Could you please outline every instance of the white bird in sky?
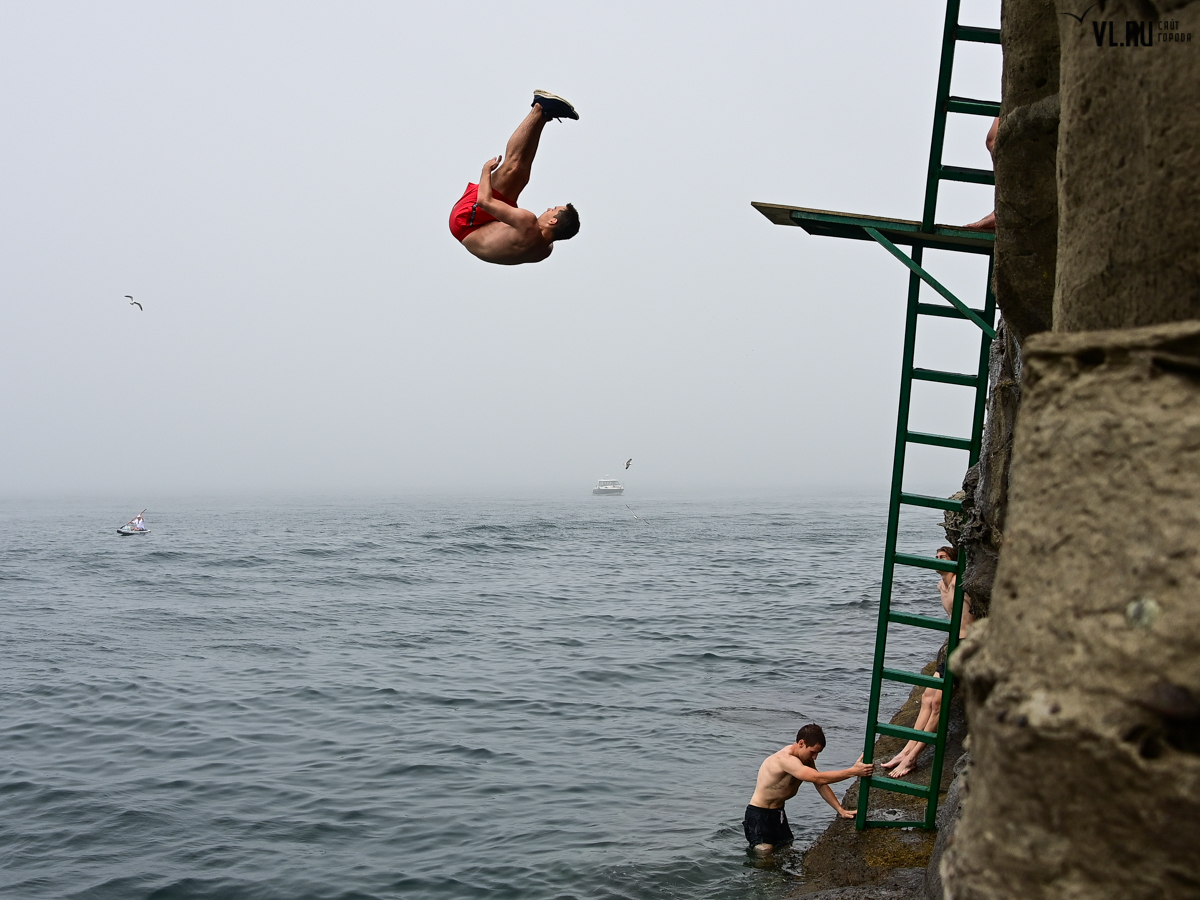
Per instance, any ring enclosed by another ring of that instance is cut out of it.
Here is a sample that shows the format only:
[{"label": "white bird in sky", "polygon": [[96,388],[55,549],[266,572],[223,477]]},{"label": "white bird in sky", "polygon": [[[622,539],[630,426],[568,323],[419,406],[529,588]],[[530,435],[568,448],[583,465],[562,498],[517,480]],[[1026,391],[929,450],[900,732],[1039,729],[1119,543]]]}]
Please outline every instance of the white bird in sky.
[{"label": "white bird in sky", "polygon": [[123,295],[131,300],[131,305],[134,305],[138,307],[140,311],[144,311],[142,305],[134,299],[132,295]]}]

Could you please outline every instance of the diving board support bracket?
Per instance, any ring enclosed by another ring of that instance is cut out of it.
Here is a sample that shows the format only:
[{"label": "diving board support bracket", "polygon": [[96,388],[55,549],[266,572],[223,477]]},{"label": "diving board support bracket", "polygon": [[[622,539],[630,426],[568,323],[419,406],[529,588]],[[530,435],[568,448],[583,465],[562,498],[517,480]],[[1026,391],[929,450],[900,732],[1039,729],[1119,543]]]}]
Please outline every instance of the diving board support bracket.
[{"label": "diving board support bracket", "polygon": [[864,225],[863,230],[899,260],[926,283],[946,299],[967,318],[977,325],[990,340],[996,338],[996,330],[981,318],[971,309],[918,264],[873,227]]}]

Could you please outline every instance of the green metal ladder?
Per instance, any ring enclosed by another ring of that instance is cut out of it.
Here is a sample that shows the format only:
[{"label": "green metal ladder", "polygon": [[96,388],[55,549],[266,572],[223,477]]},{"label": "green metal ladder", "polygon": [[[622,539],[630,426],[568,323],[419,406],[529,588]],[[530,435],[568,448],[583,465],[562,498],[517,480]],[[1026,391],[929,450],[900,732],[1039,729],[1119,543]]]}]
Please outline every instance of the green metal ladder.
[{"label": "green metal ladder", "polygon": [[[960,552],[956,563],[900,552],[896,548],[901,508],[907,506],[962,512],[961,501],[908,493],[902,488],[907,445],[914,443],[968,451],[968,468],[979,460],[988,382],[988,358],[994,331],[995,300],[991,290],[993,260],[990,252],[984,309],[970,310],[921,268],[924,246],[914,239],[911,259],[875,229],[864,229],[910,269],[907,315],[888,523],[863,761],[871,762],[877,734],[928,742],[931,734],[877,720],[883,680],[939,689],[942,694],[929,787],[886,777],[869,776],[860,781],[856,827],[935,827],[953,683],[948,665],[942,678],[884,667],[889,624],[948,632],[947,660],[957,646],[961,620],[966,552]],[[999,31],[958,25],[959,0],[948,0],[921,231],[933,231],[940,181],[949,180],[994,185],[993,172],[943,165],[942,158],[947,114],[998,116],[1000,104],[949,96],[950,86],[957,41],[999,43]],[[970,375],[917,368],[913,364],[917,329],[921,316],[957,315],[972,320],[980,329],[977,371]],[[910,400],[913,380],[964,386],[974,391],[974,410],[971,435],[965,438],[914,432],[909,429]],[[890,605],[896,565],[955,572],[957,577],[951,620],[893,612]],[[926,800],[926,815],[919,821],[873,821],[868,819],[869,795],[872,787],[912,795]],[[918,302],[922,280],[951,302],[951,307]]]},{"label": "green metal ladder", "polygon": [[[968,452],[970,467],[979,459],[987,391],[989,349],[994,336],[995,302],[991,290],[994,235],[934,224],[940,181],[954,181],[994,185],[993,171],[944,165],[942,159],[946,120],[949,113],[993,117],[999,114],[999,103],[950,96],[950,87],[956,44],[960,41],[1000,44],[999,30],[959,25],[959,0],[948,0],[946,12],[923,215],[920,223],[760,203],[752,204],[776,224],[799,225],[812,234],[878,242],[910,270],[907,310],[889,513],[863,761],[872,762],[876,737],[881,734],[933,744],[935,748],[929,787],[884,776],[868,776],[860,780],[856,827],[917,827],[932,829],[935,825],[953,682],[948,666],[944,678],[885,667],[889,625],[900,625],[948,633],[948,657],[956,649],[961,621],[966,554],[961,552],[956,563],[896,550],[901,509],[906,506],[962,512],[961,501],[906,492],[902,482],[908,445],[922,444]],[[967,374],[913,367],[918,324],[923,317],[944,317],[971,320],[980,330],[977,371]],[[917,432],[909,429],[910,399],[914,380],[961,386],[974,390],[974,414],[969,438]],[[891,611],[891,600],[896,565],[957,573],[951,620]],[[989,257],[984,307],[976,310],[963,303],[921,266],[925,248],[985,254]],[[882,682],[897,682],[942,690],[937,734],[878,721]],[[926,800],[925,817],[916,821],[868,820],[869,795],[872,788],[915,796]],[[946,299],[950,305],[922,303],[919,295],[922,281]],[[911,257],[896,246],[905,243],[912,247]]]}]

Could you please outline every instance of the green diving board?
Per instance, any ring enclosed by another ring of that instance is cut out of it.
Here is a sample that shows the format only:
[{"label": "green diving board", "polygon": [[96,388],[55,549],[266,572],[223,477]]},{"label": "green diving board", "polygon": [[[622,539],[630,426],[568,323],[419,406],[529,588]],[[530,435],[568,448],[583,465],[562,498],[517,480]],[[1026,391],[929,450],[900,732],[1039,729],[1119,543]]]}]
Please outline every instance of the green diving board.
[{"label": "green diving board", "polygon": [[920,221],[877,217],[752,201],[752,206],[774,224],[802,227],[808,234],[868,241],[875,240],[864,228],[874,228],[894,244],[990,255],[993,251],[995,238],[993,233],[945,225],[935,225],[932,234],[922,233]]}]

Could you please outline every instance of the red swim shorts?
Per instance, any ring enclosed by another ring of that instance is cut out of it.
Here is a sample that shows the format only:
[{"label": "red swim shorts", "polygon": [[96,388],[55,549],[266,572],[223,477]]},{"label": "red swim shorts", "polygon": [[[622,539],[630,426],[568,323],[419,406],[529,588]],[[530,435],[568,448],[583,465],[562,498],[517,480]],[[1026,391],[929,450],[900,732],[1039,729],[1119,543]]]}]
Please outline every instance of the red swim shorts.
[{"label": "red swim shorts", "polygon": [[[475,229],[489,222],[496,221],[496,218],[477,206],[478,185],[470,182],[462,196],[454,206],[449,221],[450,232],[460,242]],[[510,206],[516,208],[517,204],[493,189],[493,198]]]}]

